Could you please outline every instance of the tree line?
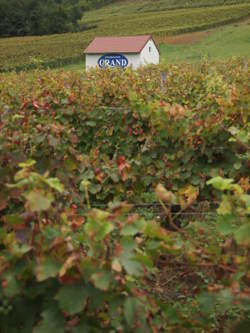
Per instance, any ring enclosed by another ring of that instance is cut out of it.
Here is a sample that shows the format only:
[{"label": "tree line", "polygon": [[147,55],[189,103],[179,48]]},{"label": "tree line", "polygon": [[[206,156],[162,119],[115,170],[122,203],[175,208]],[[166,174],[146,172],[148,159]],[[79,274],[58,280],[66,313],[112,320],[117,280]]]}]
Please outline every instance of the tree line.
[{"label": "tree line", "polygon": [[111,2],[110,0],[32,0],[0,0],[0,37],[35,35],[43,35],[61,33],[72,31],[77,31],[79,28],[78,21],[81,19],[84,12],[90,9],[99,7]]}]

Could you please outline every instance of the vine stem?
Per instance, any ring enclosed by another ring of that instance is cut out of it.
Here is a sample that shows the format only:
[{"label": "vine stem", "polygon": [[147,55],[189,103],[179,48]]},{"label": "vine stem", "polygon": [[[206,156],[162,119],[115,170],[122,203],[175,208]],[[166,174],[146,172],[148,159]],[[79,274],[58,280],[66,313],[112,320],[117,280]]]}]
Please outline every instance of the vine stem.
[{"label": "vine stem", "polygon": [[88,191],[88,187],[86,184],[84,188],[85,188],[85,193],[87,204],[89,211],[91,209],[89,197]]},{"label": "vine stem", "polygon": [[170,225],[177,231],[183,234],[185,234],[184,230],[181,229],[174,223],[173,218],[170,211],[165,205],[161,199],[159,199],[159,201],[163,209],[167,215],[169,220]]}]

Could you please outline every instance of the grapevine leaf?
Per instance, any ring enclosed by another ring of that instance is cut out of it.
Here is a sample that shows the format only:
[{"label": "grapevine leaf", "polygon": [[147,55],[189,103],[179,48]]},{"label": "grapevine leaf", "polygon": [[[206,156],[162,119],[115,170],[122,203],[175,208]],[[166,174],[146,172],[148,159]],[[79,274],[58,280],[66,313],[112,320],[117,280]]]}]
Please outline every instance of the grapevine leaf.
[{"label": "grapevine leaf", "polygon": [[59,271],[61,266],[55,259],[51,258],[47,257],[49,258],[43,258],[37,269],[37,280],[40,282],[55,276],[57,275]]},{"label": "grapevine leaf", "polygon": [[17,281],[14,275],[10,272],[7,273],[3,276],[5,277],[3,277],[6,282],[6,288],[3,289],[6,296],[11,298],[19,294],[20,293],[20,289]]},{"label": "grapevine leaf", "polygon": [[138,301],[137,299],[133,297],[130,297],[126,299],[124,303],[124,315],[128,325],[131,327],[133,324],[135,320],[137,315]]},{"label": "grapevine leaf", "polygon": [[45,310],[42,314],[42,319],[38,325],[37,325],[33,331],[33,333],[65,333],[66,324],[62,313],[55,307],[56,308],[49,307],[49,308]]},{"label": "grapevine leaf", "polygon": [[106,291],[108,290],[110,285],[112,276],[111,273],[103,271],[95,273],[91,276],[91,279],[95,287],[101,290]]},{"label": "grapevine leaf", "polygon": [[49,209],[54,199],[53,195],[51,193],[45,194],[43,191],[39,190],[33,190],[23,195],[26,199],[28,204],[28,206],[32,212],[37,212],[44,211]]},{"label": "grapevine leaf", "polygon": [[70,315],[73,315],[78,313],[82,311],[84,307],[84,303],[87,297],[86,296],[85,291],[83,286],[79,285],[67,285],[62,287],[56,297],[57,301],[58,299],[60,309]]},{"label": "grapevine leaf", "polygon": [[250,223],[248,223],[243,225],[236,231],[235,231],[234,235],[236,240],[238,244],[247,245],[249,245],[250,243]]}]

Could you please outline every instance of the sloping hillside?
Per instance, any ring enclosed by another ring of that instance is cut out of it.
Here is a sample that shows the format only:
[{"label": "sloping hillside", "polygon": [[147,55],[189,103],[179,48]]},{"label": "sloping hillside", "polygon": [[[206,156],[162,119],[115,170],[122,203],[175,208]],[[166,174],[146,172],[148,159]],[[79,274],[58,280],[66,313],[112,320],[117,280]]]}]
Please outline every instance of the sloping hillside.
[{"label": "sloping hillside", "polygon": [[163,38],[165,39],[159,39],[161,54],[162,59],[168,63],[191,62],[196,62],[205,58],[212,60],[221,59],[226,59],[235,56],[246,58],[250,56],[250,21],[239,24],[235,24],[207,31],[168,37]]},{"label": "sloping hillside", "polygon": [[82,19],[84,25],[86,30],[82,32],[39,37],[11,38],[0,39],[0,71],[6,71],[15,69],[20,70],[39,67],[40,66],[58,67],[70,63],[76,63],[83,60],[83,50],[87,45],[95,36],[112,35],[151,34],[155,37],[179,34],[194,31],[201,31],[210,28],[224,25],[233,22],[240,21],[250,16],[250,0],[237,1],[235,0],[194,0],[190,1],[178,0],[165,0],[151,1],[147,0],[131,1],[123,0],[109,5],[97,10],[86,12]]}]

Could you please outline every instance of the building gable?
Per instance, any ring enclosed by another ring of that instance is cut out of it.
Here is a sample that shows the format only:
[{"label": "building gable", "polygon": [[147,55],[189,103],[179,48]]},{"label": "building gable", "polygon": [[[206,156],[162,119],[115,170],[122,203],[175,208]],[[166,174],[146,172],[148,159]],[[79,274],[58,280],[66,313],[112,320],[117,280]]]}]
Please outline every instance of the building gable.
[{"label": "building gable", "polygon": [[159,51],[152,37],[147,35],[148,36],[139,36],[117,37],[101,37],[95,38],[92,42],[84,52],[86,55],[86,69],[98,67],[100,68],[107,67],[120,67],[125,68],[130,66],[135,69],[141,66],[149,64],[158,64],[160,59]]}]

